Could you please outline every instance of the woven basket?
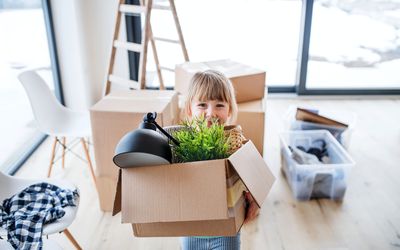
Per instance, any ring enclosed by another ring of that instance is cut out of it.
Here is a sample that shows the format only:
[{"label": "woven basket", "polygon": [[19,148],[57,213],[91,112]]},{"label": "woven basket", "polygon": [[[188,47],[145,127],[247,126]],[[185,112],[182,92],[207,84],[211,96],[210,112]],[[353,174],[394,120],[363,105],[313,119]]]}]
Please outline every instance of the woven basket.
[{"label": "woven basket", "polygon": [[225,136],[229,137],[228,138],[229,148],[229,154],[233,154],[235,152],[243,145],[246,140],[246,138],[244,137],[242,129],[240,125],[230,125],[224,127],[225,132]]}]

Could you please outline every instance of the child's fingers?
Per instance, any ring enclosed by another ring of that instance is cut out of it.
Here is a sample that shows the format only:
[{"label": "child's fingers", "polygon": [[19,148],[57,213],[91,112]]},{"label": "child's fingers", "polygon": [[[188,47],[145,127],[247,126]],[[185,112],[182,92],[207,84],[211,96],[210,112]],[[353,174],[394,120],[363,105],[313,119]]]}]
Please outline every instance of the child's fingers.
[{"label": "child's fingers", "polygon": [[248,203],[252,202],[254,200],[251,194],[249,193],[251,192],[245,191],[244,192],[245,198]]},{"label": "child's fingers", "polygon": [[244,219],[244,224],[245,224],[253,220],[257,217],[256,213],[249,211],[246,216],[245,221]]},{"label": "child's fingers", "polygon": [[254,199],[250,193],[250,192],[245,191],[244,194],[246,201],[247,204],[246,209],[246,213],[244,223],[247,223],[254,219],[258,216],[259,212],[259,208],[254,200]]},{"label": "child's fingers", "polygon": [[257,205],[253,200],[249,205],[246,212],[246,216],[244,222],[245,223],[246,223],[254,219],[258,216],[259,212],[259,209]]}]

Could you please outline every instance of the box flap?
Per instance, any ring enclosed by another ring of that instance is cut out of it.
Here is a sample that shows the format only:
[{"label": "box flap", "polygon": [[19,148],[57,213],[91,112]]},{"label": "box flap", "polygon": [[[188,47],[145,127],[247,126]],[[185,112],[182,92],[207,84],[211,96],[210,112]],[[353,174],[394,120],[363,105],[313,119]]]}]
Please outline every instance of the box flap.
[{"label": "box flap", "polygon": [[253,143],[250,141],[244,145],[237,151],[228,158],[228,160],[232,165],[238,173],[243,182],[254,198],[260,208],[270,190],[275,179],[271,171],[259,153]]},{"label": "box flap", "polygon": [[121,185],[122,185],[121,181],[122,173],[121,175],[121,170],[119,170],[118,177],[118,178],[115,195],[114,200],[114,204],[112,214],[113,216],[117,214],[121,211]]},{"label": "box flap", "polygon": [[226,160],[221,160],[205,161],[144,167],[128,168],[122,170],[122,219],[123,223],[142,223],[204,220],[225,219],[228,217],[227,210],[227,202],[225,168]]},{"label": "box flap", "polygon": [[297,120],[301,120],[303,121],[316,123],[320,124],[337,126],[342,128],[346,128],[349,126],[348,125],[333,119],[321,115],[308,110],[307,109],[297,108],[296,114],[295,117]]}]

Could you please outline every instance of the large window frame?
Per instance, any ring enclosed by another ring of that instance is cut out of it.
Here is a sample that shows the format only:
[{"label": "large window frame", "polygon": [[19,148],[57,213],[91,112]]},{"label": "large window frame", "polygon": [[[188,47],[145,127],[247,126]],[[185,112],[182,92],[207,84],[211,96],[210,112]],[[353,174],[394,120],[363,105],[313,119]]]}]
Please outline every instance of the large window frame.
[{"label": "large window frame", "polygon": [[[57,99],[64,105],[64,96],[63,96],[61,79],[60,75],[59,62],[57,54],[56,43],[54,32],[50,0],[42,0],[42,7],[46,29],[49,51],[51,66],[52,73],[54,85],[54,92]],[[30,145],[22,152],[21,152],[19,157],[10,163],[3,166],[5,172],[12,175],[16,173],[19,169],[45,140],[48,136],[39,132],[37,136],[33,138]]]},{"label": "large window frame", "polygon": [[[320,89],[312,88],[314,89],[307,89],[306,87],[307,73],[311,32],[314,0],[303,0],[301,23],[300,39],[299,44],[299,56],[297,73],[296,82],[295,86],[296,86],[295,92],[299,95],[396,95],[400,94],[400,89],[377,89],[379,88],[371,89],[332,89],[328,88]],[[273,92],[273,86],[270,91]]]},{"label": "large window frame", "polygon": [[[400,95],[400,89],[381,89],[377,88],[371,89],[339,89],[327,88],[319,89],[315,88],[311,89],[306,89],[307,71],[309,56],[310,41],[312,24],[313,8],[314,0],[302,0],[302,7],[300,35],[299,39],[298,60],[297,72],[294,85],[290,86],[268,86],[268,93],[293,93],[299,95]],[[127,21],[127,33],[128,39],[134,37],[136,38],[129,41],[140,43],[141,31],[140,18],[132,18]],[[131,74],[131,79],[133,80],[137,79],[137,74],[139,67],[139,61],[131,56],[129,56],[129,66]],[[137,4],[138,0],[126,0],[126,3]],[[138,58],[138,54],[136,53],[135,57]]]}]

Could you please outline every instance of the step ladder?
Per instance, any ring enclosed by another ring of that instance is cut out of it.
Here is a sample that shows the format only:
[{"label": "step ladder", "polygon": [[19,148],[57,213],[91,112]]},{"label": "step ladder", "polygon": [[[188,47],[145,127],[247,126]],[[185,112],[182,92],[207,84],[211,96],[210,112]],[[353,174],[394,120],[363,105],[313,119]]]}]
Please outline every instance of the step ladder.
[{"label": "step ladder", "polygon": [[[169,5],[153,4],[153,0],[140,0],[140,5],[125,4],[125,0],[120,0],[119,2],[114,33],[113,44],[104,92],[104,96],[110,93],[112,83],[116,83],[125,85],[131,89],[146,89],[146,69],[149,40],[151,44],[158,77],[160,84],[160,89],[165,89],[162,73],[163,70],[171,71],[174,72],[174,69],[160,65],[156,45],[156,41],[171,43],[180,45],[185,62],[189,61],[189,57],[187,51],[179,21],[175,5],[174,0],[168,0]],[[116,54],[117,49],[126,49],[124,50],[140,53],[139,71],[138,78],[138,82],[118,76],[114,75],[113,72]],[[154,9],[171,11],[174,21],[178,36],[177,40],[153,36],[150,19],[151,17],[151,11]],[[145,18],[144,22],[144,26],[142,30],[142,40],[141,44],[119,40],[119,34],[122,17],[127,14],[132,15],[139,15],[144,14]]]}]

